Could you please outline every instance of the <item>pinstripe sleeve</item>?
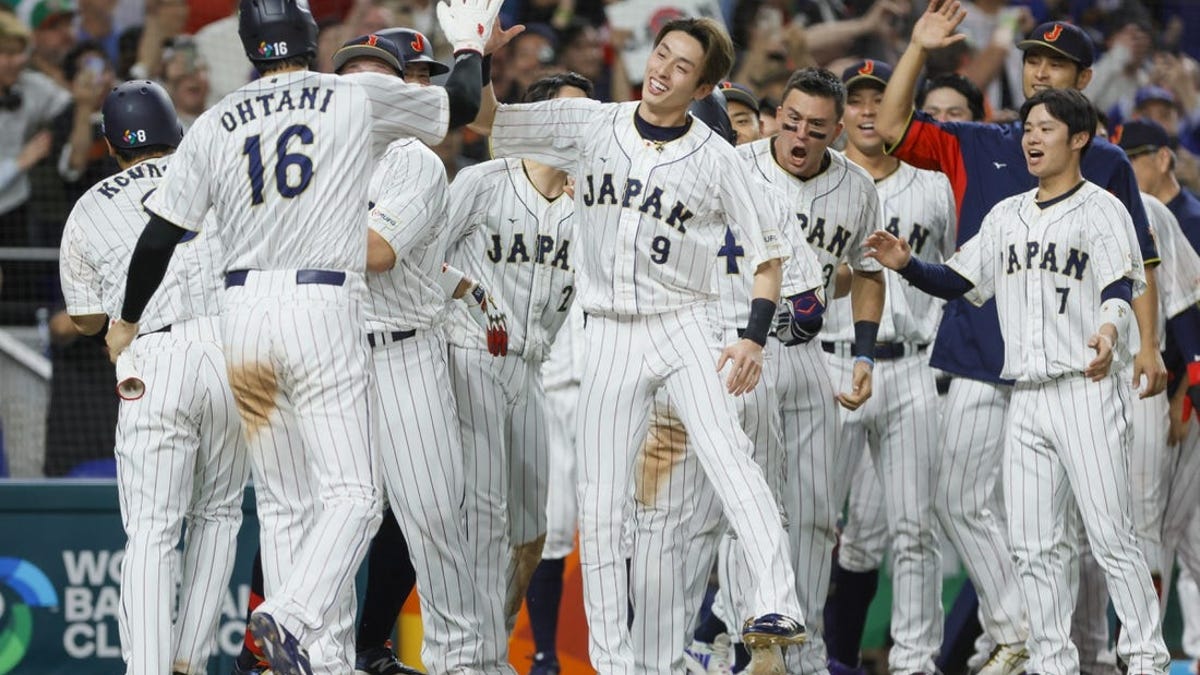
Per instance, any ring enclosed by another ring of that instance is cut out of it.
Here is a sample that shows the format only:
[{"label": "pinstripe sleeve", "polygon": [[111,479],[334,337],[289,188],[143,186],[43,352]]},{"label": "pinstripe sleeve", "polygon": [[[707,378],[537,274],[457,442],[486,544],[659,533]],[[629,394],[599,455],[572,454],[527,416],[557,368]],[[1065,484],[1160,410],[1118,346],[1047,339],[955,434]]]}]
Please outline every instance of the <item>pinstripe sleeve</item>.
[{"label": "pinstripe sleeve", "polygon": [[995,269],[999,243],[997,229],[997,221],[1009,213],[1007,199],[994,207],[985,217],[977,234],[963,244],[957,253],[946,262],[947,266],[974,285],[964,296],[968,301],[977,306],[981,306],[995,294]]},{"label": "pinstripe sleeve", "polygon": [[[717,193],[720,203],[720,209],[737,240],[747,247],[746,259],[755,268],[772,259],[787,260],[791,252],[786,246],[779,227],[787,220],[786,207],[781,199],[757,199],[756,195],[765,194],[769,188],[761,181],[750,177],[746,171],[714,171],[717,182]],[[728,148],[729,156],[724,166],[736,166],[737,160],[732,148]]]},{"label": "pinstripe sleeve", "polygon": [[1096,198],[1090,199],[1085,207],[1086,222],[1092,223],[1094,233],[1090,238],[1093,243],[1089,264],[1093,267],[1098,286],[1102,288],[1125,277],[1133,280],[1133,295],[1137,298],[1145,289],[1145,278],[1140,252],[1131,246],[1133,226],[1132,218],[1124,208],[1120,208],[1118,200],[1105,192],[1097,190]]},{"label": "pinstripe sleeve", "polygon": [[867,235],[883,228],[884,224],[877,191],[873,185],[867,185],[866,189],[861,192],[862,206],[859,215],[860,221],[855,229],[855,234],[847,256],[852,268],[858,271],[875,272],[882,270],[882,266],[875,259],[866,257],[866,250],[862,245]]},{"label": "pinstripe sleeve", "polygon": [[193,231],[201,230],[212,201],[213,177],[218,174],[213,169],[209,155],[209,146],[214,140],[212,120],[218,119],[213,114],[215,107],[195,122],[172,157],[169,169],[156,189],[145,202],[146,209],[179,227]]},{"label": "pinstripe sleeve", "polygon": [[386,167],[386,174],[382,183],[383,190],[369,216],[368,224],[390,244],[397,258],[405,258],[414,247],[428,240],[442,222],[446,212],[447,192],[445,170],[435,155],[408,148],[397,148],[386,155],[381,166]]},{"label": "pinstripe sleeve", "polygon": [[355,73],[344,77],[363,88],[369,102],[372,124],[372,146],[381,150],[397,138],[412,137],[431,145],[439,144],[447,133],[449,122],[449,101],[444,88],[433,86],[425,87],[406,83],[399,77],[374,73]]},{"label": "pinstripe sleeve", "polygon": [[85,238],[77,221],[77,214],[73,212],[67,222],[60,247],[60,284],[68,314],[75,316],[105,313],[99,290],[101,283],[100,273],[90,258]]},{"label": "pinstripe sleeve", "polygon": [[488,162],[464,169],[457,174],[454,181],[449,186],[446,210],[447,217],[442,236],[443,249],[447,252],[446,256],[448,260],[452,251],[462,241],[478,230],[481,214],[477,204],[483,203],[481,191],[486,187],[482,178],[489,165],[494,166],[493,162]]},{"label": "pinstripe sleeve", "polygon": [[614,105],[583,98],[564,98],[532,103],[500,106],[494,121],[491,140],[494,157],[517,157],[530,159],[564,170],[570,170],[578,163],[587,129],[590,123]]}]

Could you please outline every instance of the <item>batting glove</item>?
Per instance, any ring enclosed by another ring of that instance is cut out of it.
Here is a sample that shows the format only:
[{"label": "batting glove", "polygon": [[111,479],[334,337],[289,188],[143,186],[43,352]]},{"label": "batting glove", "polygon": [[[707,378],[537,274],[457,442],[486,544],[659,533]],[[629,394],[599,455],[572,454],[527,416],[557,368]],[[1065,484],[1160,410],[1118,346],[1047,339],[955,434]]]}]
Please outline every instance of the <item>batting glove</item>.
[{"label": "batting glove", "polygon": [[503,0],[448,0],[444,2],[439,0],[436,10],[439,23],[446,37],[452,46],[455,54],[465,51],[474,51],[482,56]]},{"label": "batting glove", "polygon": [[823,324],[823,315],[825,308],[823,289],[817,288],[799,294],[787,297],[779,304],[774,329],[775,336],[786,346],[792,346],[809,342],[817,336]]},{"label": "batting glove", "polygon": [[499,308],[489,293],[481,286],[476,284],[463,299],[467,302],[469,316],[486,332],[488,351],[493,356],[507,356],[508,344],[508,334],[505,314]]}]

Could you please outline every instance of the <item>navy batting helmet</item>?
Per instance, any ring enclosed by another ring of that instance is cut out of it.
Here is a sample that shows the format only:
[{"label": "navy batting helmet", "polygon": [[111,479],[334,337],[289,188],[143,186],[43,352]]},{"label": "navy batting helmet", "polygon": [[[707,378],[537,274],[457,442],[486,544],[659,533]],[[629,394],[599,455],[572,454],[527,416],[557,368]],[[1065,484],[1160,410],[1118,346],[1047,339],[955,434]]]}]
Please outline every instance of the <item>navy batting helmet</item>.
[{"label": "navy batting helmet", "polygon": [[707,124],[712,130],[732,144],[736,144],[736,135],[727,112],[726,99],[720,89],[714,89],[709,95],[692,103],[689,108],[689,112],[700,120]]},{"label": "navy batting helmet", "polygon": [[318,27],[308,7],[307,0],[239,0],[239,34],[248,58],[254,63],[266,63],[299,56],[316,54]]},{"label": "navy batting helmet", "polygon": [[398,27],[380,31],[378,35],[391,41],[401,49],[404,64],[419,63],[429,63],[430,75],[435,76],[449,72],[450,68],[433,57],[433,48],[429,40],[420,32],[414,29],[406,27]]},{"label": "navy batting helmet", "polygon": [[105,137],[114,148],[129,149],[151,146],[162,146],[177,147],[182,140],[183,130],[169,95],[160,85],[148,80],[136,80],[123,83],[113,88],[107,96],[102,107],[102,126]]}]

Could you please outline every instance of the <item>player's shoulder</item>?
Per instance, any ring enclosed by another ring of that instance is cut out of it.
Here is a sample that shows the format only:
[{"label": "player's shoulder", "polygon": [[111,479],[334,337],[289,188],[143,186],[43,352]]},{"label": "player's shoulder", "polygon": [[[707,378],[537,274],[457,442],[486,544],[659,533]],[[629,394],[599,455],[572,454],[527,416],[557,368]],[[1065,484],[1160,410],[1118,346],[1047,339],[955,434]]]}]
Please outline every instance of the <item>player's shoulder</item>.
[{"label": "player's shoulder", "polygon": [[390,142],[381,159],[381,163],[401,162],[418,164],[421,168],[431,167],[436,164],[441,167],[444,174],[444,164],[435,152],[424,143],[414,138],[401,138]]},{"label": "player's shoulder", "polygon": [[483,190],[508,181],[508,177],[515,168],[520,168],[520,160],[515,158],[497,158],[465,167],[459,170],[453,182],[460,187],[469,185],[475,190]]},{"label": "player's shoulder", "polygon": [[865,196],[877,194],[874,179],[869,172],[848,158],[843,152],[831,148],[827,150],[830,158],[830,164],[825,173],[827,180],[850,188],[859,191]]},{"label": "player's shoulder", "polygon": [[1028,207],[1036,204],[1038,188],[1036,187],[1003,199],[996,203],[988,212],[986,217],[993,218],[999,217],[1003,215],[1010,215],[1015,214]]},{"label": "player's shoulder", "polygon": [[1119,209],[1120,212],[1128,213],[1127,209],[1122,201],[1102,186],[1086,178],[1072,199],[1087,206],[1087,208],[1094,210]]}]

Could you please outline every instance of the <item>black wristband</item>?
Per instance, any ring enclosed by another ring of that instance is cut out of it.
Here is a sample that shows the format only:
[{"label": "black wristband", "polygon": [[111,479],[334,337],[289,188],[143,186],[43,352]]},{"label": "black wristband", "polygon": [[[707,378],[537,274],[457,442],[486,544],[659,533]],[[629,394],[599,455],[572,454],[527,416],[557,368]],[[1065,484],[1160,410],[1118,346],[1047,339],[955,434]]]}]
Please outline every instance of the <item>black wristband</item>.
[{"label": "black wristband", "polygon": [[483,57],[481,65],[481,78],[482,86],[485,88],[491,84],[491,75],[490,71],[492,62],[492,55],[488,54]]},{"label": "black wristband", "polygon": [[879,326],[878,322],[862,320],[854,322],[855,342],[855,352],[856,356],[863,356],[874,359],[875,353],[875,347]]},{"label": "black wristband", "polygon": [[751,303],[749,319],[741,337],[753,341],[761,346],[765,346],[768,333],[773,325],[777,304],[770,300],[762,298],[753,298]]}]

